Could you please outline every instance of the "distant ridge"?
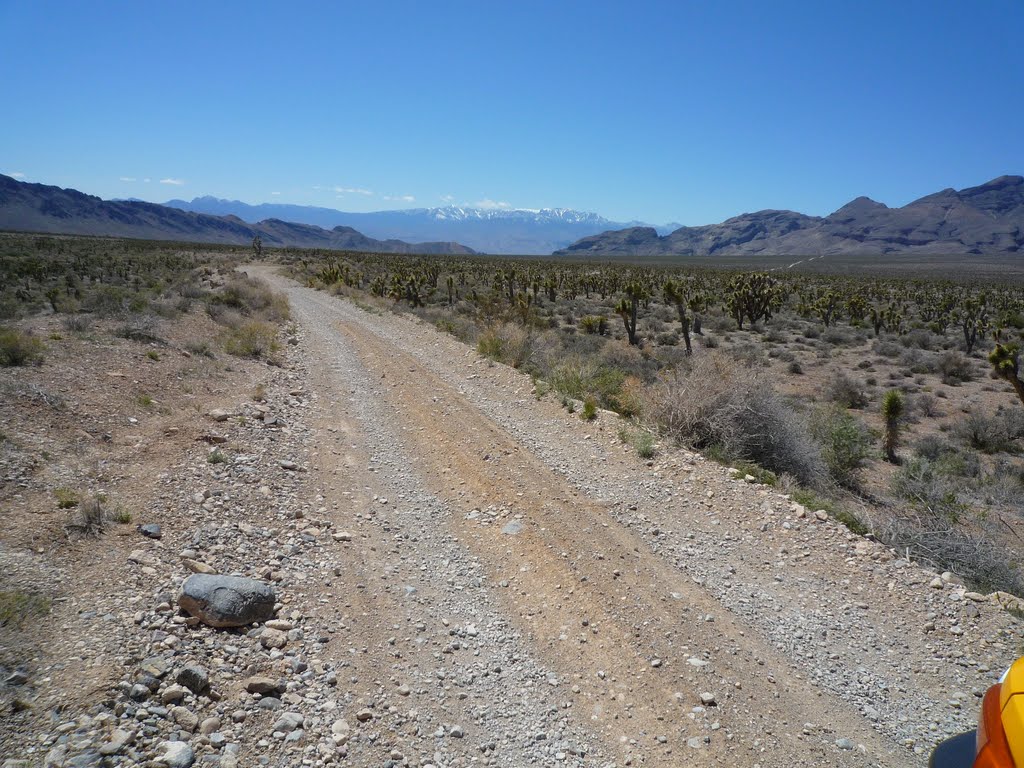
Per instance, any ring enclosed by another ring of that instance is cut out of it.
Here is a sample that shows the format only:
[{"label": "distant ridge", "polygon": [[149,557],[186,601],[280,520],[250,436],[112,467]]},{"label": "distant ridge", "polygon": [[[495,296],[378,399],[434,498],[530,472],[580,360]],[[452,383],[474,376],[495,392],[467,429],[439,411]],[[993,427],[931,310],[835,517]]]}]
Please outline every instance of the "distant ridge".
[{"label": "distant ridge", "polygon": [[[356,213],[319,207],[271,203],[252,205],[243,202],[204,196],[189,201],[177,199],[167,201],[165,205],[188,211],[222,216],[231,214],[250,222],[274,218],[331,228],[339,225],[353,227],[370,236],[405,240],[458,241],[478,251],[500,254],[545,255],[571,244],[580,238],[613,229],[636,225],[642,222],[613,222],[597,214],[562,208],[549,208],[536,210],[505,208],[483,208],[468,206],[453,206]],[[658,228],[664,234],[676,227]]]},{"label": "distant ridge", "polygon": [[454,242],[409,243],[394,239],[378,240],[367,236],[350,227],[337,226],[330,230],[307,224],[297,224],[273,218],[250,224],[235,216],[218,216],[184,211],[171,207],[139,201],[108,201],[71,189],[19,181],[0,174],[0,229],[35,232],[90,235],[248,245],[258,234],[265,245],[399,253],[469,254],[474,250]]},{"label": "distant ridge", "polygon": [[560,255],[574,256],[803,255],[831,254],[877,256],[893,253],[995,255],[1024,254],[1024,176],[1002,176],[987,183],[958,191],[950,189],[926,196],[899,208],[893,208],[861,196],[826,217],[815,217],[791,211],[767,210],[739,215],[720,224],[695,227],[681,227],[663,237],[651,228],[633,227],[586,237],[556,252]]}]

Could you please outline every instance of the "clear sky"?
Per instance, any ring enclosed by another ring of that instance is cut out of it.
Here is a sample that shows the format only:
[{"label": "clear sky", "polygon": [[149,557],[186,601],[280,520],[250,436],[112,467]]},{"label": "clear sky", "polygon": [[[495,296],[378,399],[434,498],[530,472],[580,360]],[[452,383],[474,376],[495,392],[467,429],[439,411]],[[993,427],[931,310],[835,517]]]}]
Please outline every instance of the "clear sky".
[{"label": "clear sky", "polygon": [[753,209],[783,208],[823,215],[862,194],[895,206],[942,188],[972,186],[1006,173],[1024,173],[1024,2],[1020,0],[952,0],[581,2],[263,2],[64,2],[0,0],[0,104],[0,172],[101,195],[161,201],[209,194],[249,202],[289,202],[359,211],[458,204],[566,207],[597,212],[613,219],[705,224]]}]

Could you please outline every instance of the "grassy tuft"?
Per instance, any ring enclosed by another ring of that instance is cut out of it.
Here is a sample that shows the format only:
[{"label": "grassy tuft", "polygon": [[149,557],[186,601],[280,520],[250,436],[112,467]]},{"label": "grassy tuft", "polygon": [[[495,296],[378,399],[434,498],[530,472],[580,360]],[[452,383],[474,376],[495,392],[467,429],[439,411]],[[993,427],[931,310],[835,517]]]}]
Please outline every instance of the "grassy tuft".
[{"label": "grassy tuft", "polygon": [[0,626],[12,626],[18,628],[22,627],[26,621],[31,618],[45,615],[50,611],[51,603],[50,599],[40,595],[19,591],[0,591]]}]

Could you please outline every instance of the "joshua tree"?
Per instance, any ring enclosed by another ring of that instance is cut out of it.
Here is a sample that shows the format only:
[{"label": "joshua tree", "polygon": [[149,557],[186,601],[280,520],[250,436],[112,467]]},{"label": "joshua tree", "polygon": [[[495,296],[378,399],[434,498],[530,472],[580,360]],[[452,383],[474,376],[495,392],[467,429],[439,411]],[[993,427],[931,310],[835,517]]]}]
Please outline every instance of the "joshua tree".
[{"label": "joshua tree", "polygon": [[737,323],[737,327],[742,330],[745,316],[752,324],[761,319],[770,320],[774,311],[781,305],[782,297],[777,281],[767,274],[744,274],[733,277],[726,290],[725,309]]},{"label": "joshua tree", "polygon": [[1019,374],[1019,356],[1020,348],[1018,344],[1004,344],[1000,342],[997,333],[996,346],[987,357],[996,375],[1008,381],[1013,387],[1020,400],[1024,404],[1024,383]]},{"label": "joshua tree", "polygon": [[638,340],[636,333],[637,316],[639,304],[649,298],[649,294],[644,286],[637,282],[631,282],[624,288],[626,296],[619,301],[615,310],[622,318],[630,345],[638,345]]},{"label": "joshua tree", "polygon": [[253,251],[256,258],[260,258],[262,255],[262,239],[260,235],[256,235],[253,240],[252,245]]},{"label": "joshua tree", "polygon": [[690,331],[691,327],[691,321],[687,311],[687,291],[670,278],[663,286],[663,293],[665,302],[675,306],[678,314],[685,345],[685,352],[688,356],[692,354]]},{"label": "joshua tree", "polygon": [[896,452],[899,441],[899,424],[904,408],[904,400],[899,390],[889,390],[883,397],[881,409],[885,425],[884,442],[883,446],[887,460],[893,463],[898,463]]},{"label": "joshua tree", "polygon": [[977,297],[968,299],[962,302],[955,314],[954,319],[960,326],[963,332],[966,352],[971,354],[979,337],[983,337],[990,327],[989,322],[989,315],[988,298],[986,294],[982,294]]}]

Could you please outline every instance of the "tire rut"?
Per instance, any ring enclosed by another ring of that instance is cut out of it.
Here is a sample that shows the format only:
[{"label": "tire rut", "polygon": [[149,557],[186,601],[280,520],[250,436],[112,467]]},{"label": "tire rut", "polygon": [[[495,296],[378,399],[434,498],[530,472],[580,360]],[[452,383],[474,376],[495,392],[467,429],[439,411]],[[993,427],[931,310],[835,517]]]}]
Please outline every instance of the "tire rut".
[{"label": "tire rut", "polygon": [[[594,731],[619,758],[655,765],[705,764],[726,760],[765,765],[907,764],[907,753],[875,732],[853,708],[792,672],[787,660],[684,572],[654,554],[636,533],[620,524],[601,501],[587,498],[453,387],[373,330],[373,317],[333,299],[276,278],[275,282],[286,289],[320,359],[312,368],[325,368],[339,345],[355,353],[373,385],[358,396],[380,398],[386,405],[388,426],[400,440],[418,478],[448,508],[447,528],[465,550],[481,559],[498,600],[541,661],[572,686],[571,707],[578,723]],[[346,385],[328,370],[321,372],[325,396],[336,398]],[[865,752],[836,750],[835,734],[857,740]],[[714,693],[715,705],[705,706],[700,700],[703,691]]]}]

